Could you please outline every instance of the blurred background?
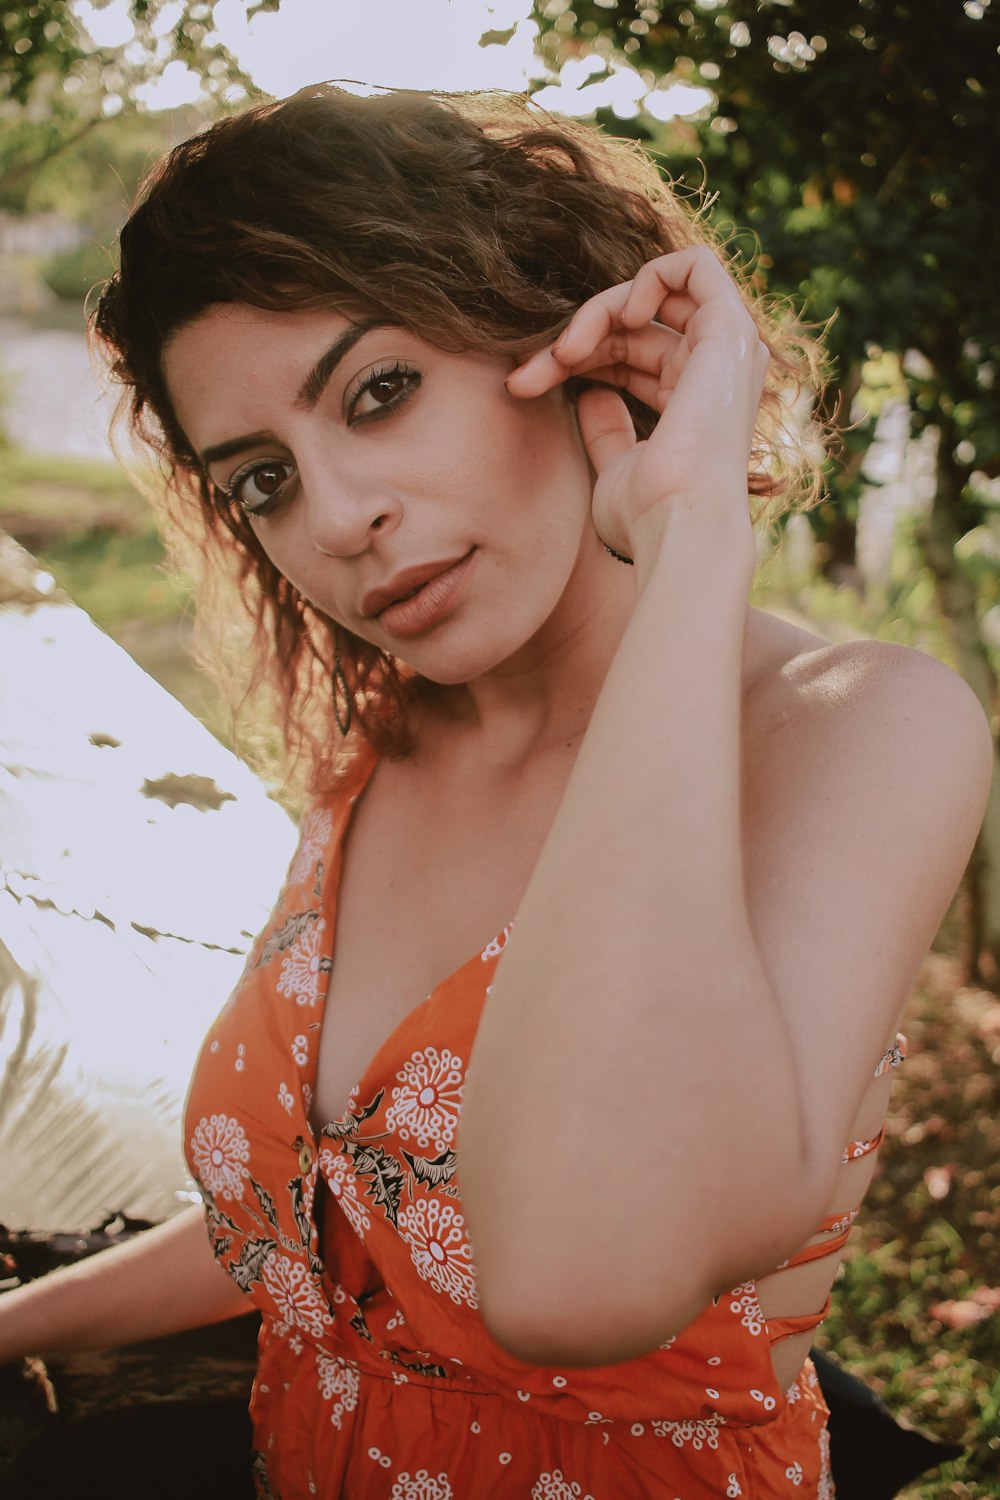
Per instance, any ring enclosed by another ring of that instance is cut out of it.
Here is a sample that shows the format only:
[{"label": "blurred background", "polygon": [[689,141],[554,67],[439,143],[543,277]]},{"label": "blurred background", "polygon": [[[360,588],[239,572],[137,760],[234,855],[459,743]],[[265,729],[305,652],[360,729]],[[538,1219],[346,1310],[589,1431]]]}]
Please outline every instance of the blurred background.
[{"label": "blurred background", "polygon": [[[3,7],[0,0],[0,527],[34,557],[36,602],[61,589],[225,745],[231,731],[218,693],[192,660],[190,590],[183,575],[167,571],[151,511],[113,461],[107,434],[113,403],[90,367],[84,336],[86,298],[114,268],[115,237],[141,173],[170,145],[251,98],[282,96],[320,77],[351,80],[354,87],[527,88],[542,106],[642,142],[683,190],[696,198],[753,283],[826,332],[830,368],[814,400],[835,431],[820,504],[761,537],[758,602],[837,640],[871,634],[939,655],[969,681],[997,729],[1000,648],[1000,6],[987,0],[662,0],[171,0],[42,0]],[[967,1455],[918,1492],[925,1500],[1000,1495],[1000,799],[994,797],[964,886],[925,966],[908,1022],[912,1056],[901,1073],[880,1174],[853,1240],[824,1339],[914,1422],[965,1445]],[[9,683],[27,661],[6,636],[0,677]],[[59,1228],[59,1193],[33,1226]]]}]

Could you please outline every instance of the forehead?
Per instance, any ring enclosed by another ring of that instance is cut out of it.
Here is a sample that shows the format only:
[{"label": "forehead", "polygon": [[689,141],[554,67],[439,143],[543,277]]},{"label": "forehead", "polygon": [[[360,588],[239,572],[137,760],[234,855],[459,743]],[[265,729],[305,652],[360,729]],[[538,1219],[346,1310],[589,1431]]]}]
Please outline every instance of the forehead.
[{"label": "forehead", "polygon": [[169,386],[177,371],[186,371],[207,358],[220,364],[232,359],[254,361],[256,350],[274,366],[275,362],[298,359],[306,363],[316,346],[340,336],[358,320],[337,309],[278,311],[234,303],[213,305],[174,332],[163,346],[162,365]]},{"label": "forehead", "polygon": [[207,425],[242,420],[256,408],[273,409],[276,402],[290,404],[301,396],[303,384],[323,355],[356,341],[370,324],[370,319],[335,309],[277,311],[240,304],[215,304],[176,331],[164,345],[162,360],[163,375],[176,416],[191,441],[198,447]]}]

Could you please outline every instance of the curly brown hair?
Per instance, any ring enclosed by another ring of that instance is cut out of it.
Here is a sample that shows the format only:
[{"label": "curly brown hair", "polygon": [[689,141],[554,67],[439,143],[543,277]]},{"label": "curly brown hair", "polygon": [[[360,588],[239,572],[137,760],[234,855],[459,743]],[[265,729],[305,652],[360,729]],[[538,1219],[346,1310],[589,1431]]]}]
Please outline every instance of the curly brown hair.
[{"label": "curly brown hair", "polygon": [[[521,357],[558,335],[583,300],[632,276],[651,257],[711,239],[700,214],[678,198],[641,150],[585,125],[551,117],[520,96],[495,94],[433,95],[405,91],[365,97],[325,84],[222,120],[175,148],[148,174],[121,235],[120,268],[102,290],[90,327],[123,391],[121,406],[133,430],[158,457],[169,517],[201,555],[203,579],[234,581],[253,630],[245,697],[270,690],[288,756],[303,760],[314,783],[332,766],[330,680],[339,654],[354,711],[355,731],[389,753],[405,751],[411,676],[401,662],[343,631],[298,592],[265,555],[242,508],[209,480],[176,418],[163,375],[163,352],[170,337],[214,304],[239,303],[279,311],[331,308],[394,322],[439,347]],[[786,509],[798,491],[815,489],[818,475],[788,401],[809,373],[812,346],[747,296],[773,358],[751,462],[750,492]],[[632,403],[639,433],[650,429],[654,414]]]}]

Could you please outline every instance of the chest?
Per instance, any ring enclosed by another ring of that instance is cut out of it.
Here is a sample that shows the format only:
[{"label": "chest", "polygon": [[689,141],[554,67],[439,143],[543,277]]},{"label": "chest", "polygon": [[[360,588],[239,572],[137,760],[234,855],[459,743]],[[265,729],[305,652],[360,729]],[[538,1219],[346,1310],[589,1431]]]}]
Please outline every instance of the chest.
[{"label": "chest", "polygon": [[412,777],[391,766],[387,775],[377,774],[356,808],[343,839],[340,877],[336,890],[335,939],[318,1058],[313,1114],[317,1128],[343,1113],[350,1092],[380,1048],[408,1014],[472,957],[479,954],[514,918],[558,804],[565,778],[514,787],[497,783],[450,797],[427,787],[421,795]]}]

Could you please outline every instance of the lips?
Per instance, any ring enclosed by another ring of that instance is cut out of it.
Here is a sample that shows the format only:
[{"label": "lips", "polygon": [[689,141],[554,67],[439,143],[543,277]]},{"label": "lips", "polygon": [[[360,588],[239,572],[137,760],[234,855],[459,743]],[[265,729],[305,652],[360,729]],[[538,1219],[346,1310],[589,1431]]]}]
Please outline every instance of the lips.
[{"label": "lips", "polygon": [[433,579],[450,570],[470,554],[465,553],[446,559],[415,565],[393,575],[383,584],[366,592],[361,599],[360,612],[366,618],[374,618],[390,605],[408,598]]}]

